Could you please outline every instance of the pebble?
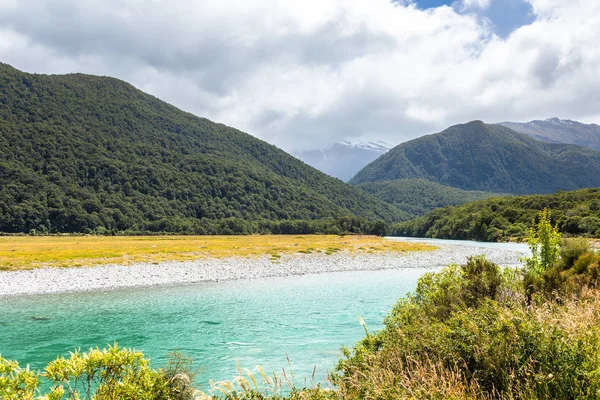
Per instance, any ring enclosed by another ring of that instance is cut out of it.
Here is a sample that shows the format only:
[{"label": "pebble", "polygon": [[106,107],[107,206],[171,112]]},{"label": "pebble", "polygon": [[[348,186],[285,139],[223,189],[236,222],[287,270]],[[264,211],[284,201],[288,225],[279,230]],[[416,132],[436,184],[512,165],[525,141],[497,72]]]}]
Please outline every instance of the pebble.
[{"label": "pebble", "polygon": [[46,268],[18,271],[0,271],[0,296],[13,295],[109,290],[114,288],[137,287],[171,284],[185,284],[209,281],[222,281],[334,272],[413,268],[440,268],[453,263],[465,263],[467,256],[483,254],[490,260],[500,265],[511,266],[520,264],[519,259],[525,254],[512,250],[443,244],[433,251],[406,252],[358,253],[340,252],[328,255],[322,253],[283,255],[277,261],[272,261],[269,256],[257,258],[246,258],[238,257],[223,259],[207,258],[189,261],[176,261],[157,263],[139,263],[128,265],[107,265],[88,267],[64,268]]}]

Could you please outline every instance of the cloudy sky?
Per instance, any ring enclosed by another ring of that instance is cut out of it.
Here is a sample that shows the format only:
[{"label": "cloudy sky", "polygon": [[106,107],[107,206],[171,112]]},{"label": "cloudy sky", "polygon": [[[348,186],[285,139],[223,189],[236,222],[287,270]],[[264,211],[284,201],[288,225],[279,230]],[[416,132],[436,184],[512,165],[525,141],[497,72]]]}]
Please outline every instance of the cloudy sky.
[{"label": "cloudy sky", "polygon": [[395,144],[428,133],[434,133],[450,125],[476,119],[492,122],[541,119],[553,116],[600,123],[600,1],[596,0],[209,0],[0,0],[0,60],[27,72],[46,73],[81,72],[118,77],[185,110],[238,128],[290,151],[322,147],[342,139],[380,139]]}]

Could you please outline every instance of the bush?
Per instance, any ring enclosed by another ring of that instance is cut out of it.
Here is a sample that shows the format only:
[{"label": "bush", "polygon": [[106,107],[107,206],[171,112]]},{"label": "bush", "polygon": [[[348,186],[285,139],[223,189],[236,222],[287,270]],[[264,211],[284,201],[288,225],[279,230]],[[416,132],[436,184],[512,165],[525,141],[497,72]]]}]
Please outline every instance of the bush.
[{"label": "bush", "polygon": [[561,243],[559,255],[561,264],[561,269],[564,270],[572,268],[576,260],[581,256],[591,250],[590,249],[589,242],[583,238],[572,238],[568,239],[563,239]]},{"label": "bush", "polygon": [[[582,288],[577,295],[563,295],[558,303],[543,297],[533,297],[537,300],[528,305],[519,276],[515,270],[500,271],[499,267],[481,257],[475,257],[462,266],[453,265],[436,274],[428,274],[420,280],[415,294],[399,301],[385,321],[385,327],[382,331],[369,335],[350,350],[345,350],[345,358],[340,361],[332,378],[338,387],[339,398],[350,399],[375,398],[496,398],[501,399],[597,398],[600,393],[600,376],[598,372],[600,352],[600,292]],[[574,264],[585,264],[589,275],[589,265],[597,265],[597,258],[593,259],[584,254]]]},{"label": "bush", "polygon": [[[108,400],[125,399],[182,400],[193,400],[195,391],[192,386],[194,375],[189,369],[191,361],[175,354],[165,369],[151,369],[147,360],[141,352],[118,347],[116,344],[105,349],[91,349],[87,352],[74,351],[69,358],[60,357],[48,364],[43,375],[19,367],[17,363],[5,360],[0,357],[0,398],[7,400],[28,399],[43,399],[54,400],[63,399],[65,395],[70,399]],[[47,381],[53,388],[43,396],[38,389],[42,381]]]}]

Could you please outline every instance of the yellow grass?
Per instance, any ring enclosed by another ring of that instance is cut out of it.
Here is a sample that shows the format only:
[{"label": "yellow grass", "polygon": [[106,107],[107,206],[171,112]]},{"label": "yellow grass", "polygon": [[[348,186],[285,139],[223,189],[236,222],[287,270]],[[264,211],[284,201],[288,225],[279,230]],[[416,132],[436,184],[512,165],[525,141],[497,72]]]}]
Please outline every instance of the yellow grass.
[{"label": "yellow grass", "polygon": [[90,236],[0,237],[0,270],[17,270],[44,267],[75,267],[117,263],[125,265],[136,262],[157,262],[173,260],[181,261],[205,258],[246,257],[256,257],[267,255],[274,261],[284,254],[309,253],[331,254],[341,251],[357,253],[424,251],[436,249],[435,247],[423,244],[398,242],[372,236],[303,235],[255,235],[251,236],[151,236],[117,237]]}]

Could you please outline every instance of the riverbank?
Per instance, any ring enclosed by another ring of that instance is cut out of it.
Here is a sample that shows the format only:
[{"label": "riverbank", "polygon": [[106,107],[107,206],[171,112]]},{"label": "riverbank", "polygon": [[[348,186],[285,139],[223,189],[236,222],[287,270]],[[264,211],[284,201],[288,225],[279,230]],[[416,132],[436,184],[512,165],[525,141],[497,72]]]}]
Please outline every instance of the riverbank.
[{"label": "riverbank", "polygon": [[224,258],[205,258],[193,260],[146,263],[132,263],[128,265],[111,264],[98,266],[71,268],[42,268],[14,271],[0,271],[0,296],[11,295],[91,291],[130,287],[135,287],[246,279],[253,279],[333,272],[413,268],[441,268],[453,262],[463,263],[468,256],[483,254],[492,261],[501,265],[516,265],[523,254],[513,250],[475,247],[462,245],[439,245],[437,250],[400,252],[383,251],[370,253],[366,252],[352,252],[347,250],[330,253],[292,254],[283,254],[276,257],[266,255],[253,258],[228,257]]},{"label": "riverbank", "polygon": [[236,236],[130,236],[132,237],[55,235],[53,236],[34,236],[0,237],[0,270],[13,271],[49,267],[82,267],[104,265],[129,265],[137,263],[161,263],[169,261],[189,261],[212,258],[222,259],[235,257],[252,258],[267,256],[276,260],[283,255],[321,253],[330,254],[341,251],[347,251],[351,253],[403,252],[431,250],[432,246],[426,244],[391,241],[378,236],[356,235],[258,235]]}]

